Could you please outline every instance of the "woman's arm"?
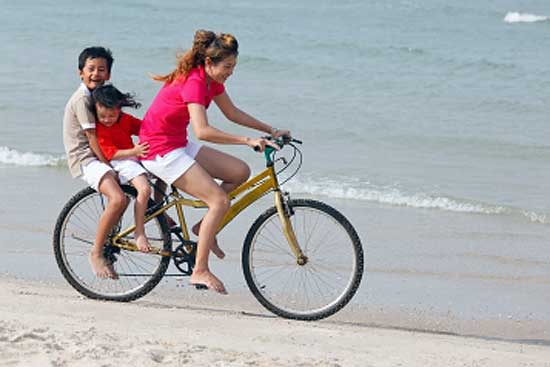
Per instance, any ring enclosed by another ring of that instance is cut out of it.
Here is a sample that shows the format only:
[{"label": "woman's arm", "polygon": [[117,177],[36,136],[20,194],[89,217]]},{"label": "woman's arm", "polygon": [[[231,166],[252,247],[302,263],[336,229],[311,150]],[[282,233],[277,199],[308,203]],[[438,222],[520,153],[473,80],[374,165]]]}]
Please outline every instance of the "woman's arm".
[{"label": "woman's arm", "polygon": [[290,136],[290,131],[284,130],[279,130],[259,120],[236,107],[231,100],[228,94],[224,91],[223,93],[216,96],[213,99],[226,118],[240,125],[258,130],[276,137],[283,135],[287,135]]},{"label": "woman's arm", "polygon": [[269,134],[272,132],[272,127],[262,122],[250,115],[241,110],[234,105],[230,98],[228,94],[224,90],[224,92],[214,97],[213,99],[224,115],[228,119],[240,125],[255,129],[263,132]]},{"label": "woman's arm", "polygon": [[216,128],[209,125],[205,108],[203,105],[195,103],[190,103],[188,106],[191,124],[193,128],[195,135],[198,139],[214,143],[228,144],[243,145],[247,145],[253,148],[260,147],[262,152],[266,145],[270,145],[278,149],[278,146],[264,139],[253,139],[248,137],[240,136],[224,132]]}]

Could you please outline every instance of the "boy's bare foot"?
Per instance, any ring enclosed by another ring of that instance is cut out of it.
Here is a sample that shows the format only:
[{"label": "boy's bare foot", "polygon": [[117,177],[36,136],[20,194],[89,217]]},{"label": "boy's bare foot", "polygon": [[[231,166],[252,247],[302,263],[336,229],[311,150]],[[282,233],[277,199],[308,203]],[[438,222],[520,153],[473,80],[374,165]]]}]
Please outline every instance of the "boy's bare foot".
[{"label": "boy's bare foot", "polygon": [[97,278],[103,278],[118,279],[118,275],[111,264],[108,264],[105,259],[102,255],[98,255],[91,253],[89,257],[89,261],[93,271]]},{"label": "boy's bare foot", "polygon": [[224,284],[213,274],[209,270],[199,271],[194,270],[190,280],[190,285],[203,285],[210,289],[215,291],[221,294],[227,294]]},{"label": "boy's bare foot", "polygon": [[150,249],[150,245],[146,237],[142,234],[143,235],[136,235],[136,244],[138,248],[139,251],[144,252],[150,252],[151,248]]},{"label": "boy's bare foot", "polygon": [[[212,247],[209,249],[220,259],[226,258],[225,257],[225,253],[219,246],[217,240],[217,238],[214,238],[214,243]],[[200,222],[193,226],[192,231],[194,234],[198,236],[200,227]]]},{"label": "boy's bare foot", "polygon": [[[225,257],[225,253],[218,244],[218,240],[215,236],[214,239],[214,244],[210,249],[210,251],[220,259],[222,259]],[[201,227],[200,221],[199,223],[195,224],[191,230],[195,236],[199,236],[199,230]]]}]

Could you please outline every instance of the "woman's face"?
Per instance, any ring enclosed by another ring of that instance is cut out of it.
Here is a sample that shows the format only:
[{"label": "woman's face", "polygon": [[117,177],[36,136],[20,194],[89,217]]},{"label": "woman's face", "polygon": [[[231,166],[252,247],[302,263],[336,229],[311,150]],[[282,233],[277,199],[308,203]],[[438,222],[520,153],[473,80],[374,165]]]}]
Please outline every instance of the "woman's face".
[{"label": "woman's face", "polygon": [[232,74],[236,66],[237,62],[237,58],[235,55],[231,55],[222,60],[217,63],[213,63],[210,59],[207,58],[205,64],[205,71],[208,77],[213,80],[219,83],[223,84]]}]

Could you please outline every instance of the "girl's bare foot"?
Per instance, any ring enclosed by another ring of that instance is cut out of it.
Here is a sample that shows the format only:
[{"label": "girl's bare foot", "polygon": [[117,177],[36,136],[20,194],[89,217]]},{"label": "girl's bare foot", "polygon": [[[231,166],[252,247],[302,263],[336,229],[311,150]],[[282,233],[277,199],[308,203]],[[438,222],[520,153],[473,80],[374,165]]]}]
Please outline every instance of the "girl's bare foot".
[{"label": "girl's bare foot", "polygon": [[119,278],[118,273],[117,275],[115,268],[114,270],[114,265],[110,263],[106,263],[108,264],[106,265],[108,269],[110,274],[109,278],[114,280],[118,280]]},{"label": "girl's bare foot", "polygon": [[98,255],[92,252],[89,257],[89,261],[93,271],[97,278],[103,278],[118,279],[118,275],[111,264],[108,264],[105,259],[102,255]]},{"label": "girl's bare foot", "polygon": [[[212,247],[210,248],[211,252],[215,254],[219,259],[221,259],[225,258],[225,253],[219,246],[217,240],[217,238],[214,238],[214,243]],[[194,234],[198,236],[200,227],[200,222],[193,226],[192,231]]]},{"label": "girl's bare foot", "polygon": [[215,291],[221,294],[227,294],[224,284],[213,274],[208,270],[198,271],[194,268],[190,281],[190,285],[203,285],[210,289]]},{"label": "girl's bare foot", "polygon": [[150,249],[150,245],[145,235],[141,234],[142,235],[136,235],[136,244],[138,248],[139,251],[144,252],[150,252],[151,248]]}]

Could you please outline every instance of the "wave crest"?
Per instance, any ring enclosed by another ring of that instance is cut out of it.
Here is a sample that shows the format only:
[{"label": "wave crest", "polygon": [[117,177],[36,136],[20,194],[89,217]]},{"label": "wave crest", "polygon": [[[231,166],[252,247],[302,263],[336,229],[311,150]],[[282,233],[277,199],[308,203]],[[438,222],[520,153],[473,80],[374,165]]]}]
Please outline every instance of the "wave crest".
[{"label": "wave crest", "polygon": [[544,224],[550,224],[550,215],[538,213],[530,211],[522,211],[522,214],[526,217],[532,222]]},{"label": "wave crest", "polygon": [[525,22],[529,23],[542,21],[546,21],[550,20],[550,17],[546,16],[536,15],[526,13],[512,12],[508,12],[504,18],[503,21],[507,23],[514,23]]},{"label": "wave crest", "polygon": [[398,206],[404,206],[416,208],[424,208],[439,209],[448,211],[474,213],[491,214],[498,214],[506,212],[507,208],[500,206],[493,206],[479,203],[463,201],[441,196],[433,196],[421,193],[413,194],[406,194],[394,188],[359,187],[355,187],[351,184],[338,183],[330,181],[320,183],[312,182],[300,182],[296,181],[285,185],[292,191],[332,197],[342,199],[348,199],[369,201]]},{"label": "wave crest", "polygon": [[20,152],[14,149],[6,147],[0,147],[0,164],[12,165],[19,166],[58,166],[64,164],[66,160],[65,156],[55,156],[48,154],[41,154],[30,152]]},{"label": "wave crest", "polygon": [[550,215],[542,213],[536,213],[528,210],[477,202],[464,199],[459,199],[443,196],[436,196],[423,193],[408,194],[392,187],[377,187],[367,182],[338,182],[331,180],[314,180],[300,181],[296,179],[284,185],[287,190],[296,193],[300,193],[344,199],[367,201],[390,205],[422,209],[434,209],[455,212],[476,214],[499,215],[510,215],[524,218],[534,223],[550,224]]}]

